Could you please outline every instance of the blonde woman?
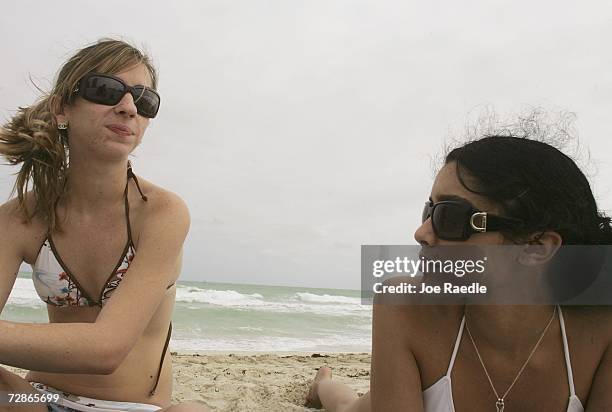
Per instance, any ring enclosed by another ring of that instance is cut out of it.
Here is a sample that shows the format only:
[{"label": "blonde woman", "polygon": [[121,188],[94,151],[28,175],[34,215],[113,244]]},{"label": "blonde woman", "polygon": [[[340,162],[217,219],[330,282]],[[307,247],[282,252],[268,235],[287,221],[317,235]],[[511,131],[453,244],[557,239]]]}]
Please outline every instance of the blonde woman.
[{"label": "blonde woman", "polygon": [[178,196],[143,179],[137,179],[127,158],[141,142],[151,119],[156,116],[160,105],[156,72],[149,58],[134,47],[122,41],[107,39],[79,50],[62,67],[52,90],[32,106],[20,109],[0,131],[0,152],[12,164],[21,164],[15,187],[18,197],[0,206],[0,310],[4,307],[22,261],[32,265],[35,289],[48,309],[50,324],[31,324],[0,321],[0,363],[30,370],[24,379],[0,367],[0,391],[53,395],[54,402],[23,405],[15,402],[5,406],[11,411],[204,411],[204,407],[194,403],[171,405],[172,383],[171,357],[168,351],[175,294],[175,284],[181,269],[182,246],[189,228],[189,210]]}]

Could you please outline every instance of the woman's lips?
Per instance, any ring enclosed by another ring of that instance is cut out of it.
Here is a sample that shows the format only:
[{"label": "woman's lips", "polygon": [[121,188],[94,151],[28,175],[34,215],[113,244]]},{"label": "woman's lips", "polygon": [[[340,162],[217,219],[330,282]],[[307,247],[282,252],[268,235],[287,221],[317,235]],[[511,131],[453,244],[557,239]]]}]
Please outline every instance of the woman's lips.
[{"label": "woman's lips", "polygon": [[125,126],[116,124],[111,124],[113,125],[107,125],[106,127],[110,130],[119,135],[124,136],[129,136],[133,134],[130,128],[129,128]]}]

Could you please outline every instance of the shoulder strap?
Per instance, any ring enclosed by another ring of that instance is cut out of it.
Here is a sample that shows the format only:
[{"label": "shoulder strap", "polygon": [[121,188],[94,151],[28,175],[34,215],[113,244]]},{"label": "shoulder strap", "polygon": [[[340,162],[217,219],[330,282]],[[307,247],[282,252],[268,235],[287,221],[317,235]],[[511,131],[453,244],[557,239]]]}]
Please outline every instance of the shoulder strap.
[{"label": "shoulder strap", "polygon": [[[143,201],[148,201],[148,198],[143,193],[141,189],[137,178],[132,169],[131,161],[128,161],[127,173],[128,177],[128,182],[126,186],[125,193],[125,201],[126,215],[128,230],[128,235],[131,243],[131,230],[129,216],[129,211],[128,192],[129,180],[131,177],[134,181]],[[150,391],[149,396],[153,396],[156,392],[159,381],[161,374],[166,352],[168,347],[171,336],[172,330],[172,324],[170,321],[166,340],[162,352],[161,356],[156,380],[153,389]],[[173,284],[168,287],[169,288],[175,284]]]},{"label": "shoulder strap", "polygon": [[450,377],[451,372],[453,367],[460,344],[464,327],[465,323],[465,315],[463,315],[459,330],[457,336],[455,344],[449,364],[448,370],[447,371],[446,376]]},{"label": "shoulder strap", "polygon": [[124,193],[124,197],[125,213],[127,228],[128,241],[128,245],[133,245],[133,242],[131,234],[131,228],[129,210],[128,192],[129,180],[127,181]]},{"label": "shoulder strap", "polygon": [[165,356],[169,343],[171,335],[172,329],[172,323],[170,322],[167,336],[165,344],[162,353],[161,357],[157,376],[155,384],[152,390],[150,391],[149,396],[153,396],[156,392],[156,389],[158,385],[161,374],[163,364]]},{"label": "shoulder strap", "polygon": [[127,171],[128,177],[128,181],[130,177],[131,178],[133,179],[140,194],[142,199],[146,202],[148,200],[147,196],[144,195],[139,185],[139,183],[137,178],[132,169],[132,166],[130,161],[128,161]]},{"label": "shoulder strap", "polygon": [[133,245],[133,241],[131,233],[131,228],[129,212],[129,202],[128,197],[129,179],[131,178],[133,179],[139,192],[141,196],[142,200],[146,202],[148,199],[143,193],[140,187],[136,176],[133,172],[131,163],[132,162],[128,161],[127,171],[128,181],[127,181],[124,193],[125,205],[125,211],[127,227],[128,235],[128,244]]},{"label": "shoulder strap", "polygon": [[575,396],[575,389],[572,369],[568,343],[567,338],[564,319],[562,314],[561,307],[557,304],[557,309],[559,314],[559,318],[562,336],[566,366],[570,391],[570,396]]}]

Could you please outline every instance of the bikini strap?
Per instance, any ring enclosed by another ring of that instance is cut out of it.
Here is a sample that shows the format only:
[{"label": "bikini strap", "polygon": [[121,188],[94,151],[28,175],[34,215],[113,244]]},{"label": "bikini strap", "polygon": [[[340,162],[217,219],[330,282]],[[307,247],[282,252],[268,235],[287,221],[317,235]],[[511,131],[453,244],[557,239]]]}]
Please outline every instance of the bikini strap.
[{"label": "bikini strap", "polygon": [[128,170],[127,168],[128,179],[131,178],[133,179],[140,194],[142,198],[145,202],[149,199],[144,195],[141,189],[137,178],[132,169],[132,166],[130,161],[128,159]]},{"label": "bikini strap", "polygon": [[455,344],[449,364],[448,370],[447,371],[446,376],[450,377],[451,372],[453,367],[460,344],[462,336],[465,323],[465,315],[463,315],[459,330],[457,336]]},{"label": "bikini strap", "polygon": [[133,245],[133,241],[131,233],[131,228],[129,212],[129,204],[128,195],[129,179],[131,178],[133,179],[140,194],[142,198],[145,203],[148,199],[142,192],[138,182],[137,178],[133,172],[131,163],[129,160],[128,162],[127,172],[128,180],[125,188],[124,195],[125,211],[127,227],[128,235],[128,240],[129,244]]},{"label": "bikini strap", "polygon": [[[148,201],[148,198],[143,193],[141,189],[137,178],[132,169],[131,161],[128,161],[127,173],[128,179],[125,190],[125,207],[129,242],[133,245],[129,215],[129,209],[128,192],[129,180],[131,177],[134,181],[143,201]],[[172,323],[170,322],[166,339],[161,356],[156,380],[153,389],[150,391],[149,396],[153,396],[156,392],[157,387],[160,379],[164,360],[171,336],[172,330]],[[167,287],[167,290],[174,285],[174,283]]]},{"label": "bikini strap", "polygon": [[124,203],[126,220],[127,228],[128,241],[128,245],[133,245],[133,242],[131,234],[131,228],[129,212],[128,191],[129,181],[128,179],[124,192]]},{"label": "bikini strap", "polygon": [[570,391],[570,397],[575,395],[575,389],[572,369],[568,343],[567,339],[564,319],[561,308],[558,304],[557,309],[559,314],[559,318],[562,336],[566,366]]},{"label": "bikini strap", "polygon": [[156,389],[158,385],[162,370],[162,368],[165,356],[169,343],[171,335],[172,329],[172,322],[170,322],[167,336],[162,353],[161,357],[157,376],[155,384],[152,390],[150,391],[149,396],[152,396],[156,393]]}]

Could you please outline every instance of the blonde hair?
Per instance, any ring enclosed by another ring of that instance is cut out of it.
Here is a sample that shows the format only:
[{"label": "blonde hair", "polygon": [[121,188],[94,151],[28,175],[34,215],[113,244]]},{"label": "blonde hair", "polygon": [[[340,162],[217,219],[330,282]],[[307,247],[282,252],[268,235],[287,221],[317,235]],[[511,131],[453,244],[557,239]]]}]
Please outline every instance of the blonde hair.
[{"label": "blonde hair", "polygon": [[[58,130],[55,114],[59,113],[63,105],[70,105],[75,98],[73,92],[81,78],[88,73],[94,72],[110,74],[116,74],[140,64],[144,64],[150,73],[153,89],[157,88],[157,74],[150,58],[138,49],[122,40],[102,39],[77,51],[60,69],[54,86],[50,93],[46,93],[32,106],[19,108],[17,112],[0,130],[0,154],[4,156],[11,165],[22,164],[14,185],[12,194],[17,193],[20,208],[27,223],[38,213],[51,231],[59,228],[56,218],[56,203],[65,193],[68,176],[68,138],[64,130]],[[29,210],[26,202],[30,181],[35,203],[34,210]]]}]

